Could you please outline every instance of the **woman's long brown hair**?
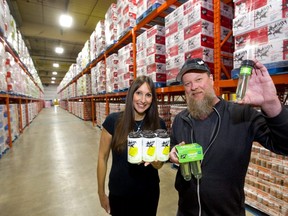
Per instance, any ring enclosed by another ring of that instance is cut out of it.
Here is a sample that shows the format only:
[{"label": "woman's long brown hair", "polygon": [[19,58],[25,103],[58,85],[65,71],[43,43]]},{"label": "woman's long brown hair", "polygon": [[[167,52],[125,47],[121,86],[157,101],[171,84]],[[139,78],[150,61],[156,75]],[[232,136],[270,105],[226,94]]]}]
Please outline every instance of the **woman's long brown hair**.
[{"label": "woman's long brown hair", "polygon": [[113,136],[111,145],[113,150],[115,150],[119,152],[124,150],[127,143],[127,139],[129,132],[133,131],[135,126],[135,116],[133,102],[133,96],[139,87],[145,83],[147,83],[150,88],[152,96],[152,102],[150,107],[146,110],[146,114],[143,123],[143,130],[155,130],[160,128],[159,116],[157,102],[157,98],[154,84],[151,78],[144,76],[138,76],[133,82],[128,91],[126,98],[125,106],[125,110],[121,113],[116,125],[115,131]]}]

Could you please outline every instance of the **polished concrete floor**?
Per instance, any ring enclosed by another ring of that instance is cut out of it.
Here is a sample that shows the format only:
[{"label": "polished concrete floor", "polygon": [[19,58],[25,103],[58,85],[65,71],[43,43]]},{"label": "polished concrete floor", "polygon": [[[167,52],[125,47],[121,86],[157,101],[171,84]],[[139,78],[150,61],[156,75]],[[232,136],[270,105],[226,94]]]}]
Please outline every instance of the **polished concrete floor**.
[{"label": "polished concrete floor", "polygon": [[[0,160],[0,216],[7,216],[103,216],[108,216],[101,207],[98,198],[97,192],[96,169],[100,129],[92,126],[91,122],[85,122],[60,108],[45,108],[40,113],[13,144],[13,148],[8,151]],[[175,170],[171,169],[168,163],[160,170],[161,180],[161,197],[159,205],[159,216],[174,216],[176,211],[177,195],[173,185],[174,182]]]},{"label": "polished concrete floor", "polygon": [[[0,216],[107,216],[99,203],[97,192],[96,169],[100,129],[92,126],[91,122],[86,122],[59,108],[56,107],[52,108],[45,108],[40,113],[13,144],[13,148],[8,151],[0,160]],[[175,216],[177,207],[177,194],[174,188],[174,179],[176,171],[167,163],[160,169],[161,189],[160,201],[157,216]]]}]

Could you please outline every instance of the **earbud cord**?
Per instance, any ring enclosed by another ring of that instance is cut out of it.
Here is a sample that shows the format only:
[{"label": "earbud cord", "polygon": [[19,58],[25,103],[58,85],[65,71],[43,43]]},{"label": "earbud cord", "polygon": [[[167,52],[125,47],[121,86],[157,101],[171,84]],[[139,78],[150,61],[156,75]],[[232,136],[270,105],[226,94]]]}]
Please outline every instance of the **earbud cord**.
[{"label": "earbud cord", "polygon": [[[213,107],[213,109],[216,113],[218,117],[217,125],[216,128],[215,127],[212,134],[213,135],[212,137],[212,141],[211,139],[210,143],[204,153],[204,157],[205,155],[208,151],[214,142],[218,135],[220,129],[221,123],[221,117],[219,113],[215,107]],[[216,133],[215,132],[215,129],[217,130]],[[214,136],[214,132],[215,134]],[[202,161],[201,162],[202,164]]]},{"label": "earbud cord", "polygon": [[197,179],[197,194],[199,209],[199,216],[201,216],[202,212],[201,211],[202,208],[201,207],[200,192],[200,182],[199,184],[200,179],[198,177]]},{"label": "earbud cord", "polygon": [[[204,153],[204,157],[205,155],[212,145],[213,144],[215,140],[218,135],[220,129],[221,123],[221,117],[219,113],[215,107],[213,107],[213,109],[216,113],[218,117],[218,121],[216,127],[216,128],[214,128],[212,135],[212,141],[211,139],[210,143]],[[199,216],[201,216],[202,212],[200,195],[200,179],[197,179],[197,195],[199,210]],[[192,138],[192,142],[194,141],[194,137],[193,128],[191,134]],[[215,129],[216,129],[216,133],[215,133]],[[201,163],[202,165],[202,160]],[[215,134],[214,136],[214,132]]]}]

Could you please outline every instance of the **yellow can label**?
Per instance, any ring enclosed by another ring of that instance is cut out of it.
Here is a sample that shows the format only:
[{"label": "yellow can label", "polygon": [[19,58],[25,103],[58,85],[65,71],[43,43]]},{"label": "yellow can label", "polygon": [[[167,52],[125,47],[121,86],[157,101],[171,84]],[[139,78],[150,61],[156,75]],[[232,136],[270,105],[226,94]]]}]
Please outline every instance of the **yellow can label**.
[{"label": "yellow can label", "polygon": [[152,147],[149,147],[147,151],[147,155],[152,156],[154,155],[156,150],[155,146],[150,146]]},{"label": "yellow can label", "polygon": [[136,147],[130,147],[129,150],[129,155],[133,157],[137,156],[138,152],[138,148]]},{"label": "yellow can label", "polygon": [[167,146],[163,148],[162,154],[164,155],[168,155],[170,151],[170,146]]}]

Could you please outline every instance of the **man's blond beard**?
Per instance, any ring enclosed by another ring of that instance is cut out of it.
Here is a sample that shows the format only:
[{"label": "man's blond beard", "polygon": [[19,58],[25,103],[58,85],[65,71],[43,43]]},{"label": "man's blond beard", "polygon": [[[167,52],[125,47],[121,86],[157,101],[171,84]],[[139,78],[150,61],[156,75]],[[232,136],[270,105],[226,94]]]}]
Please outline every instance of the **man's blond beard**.
[{"label": "man's blond beard", "polygon": [[214,101],[216,96],[215,95],[213,92],[210,91],[205,93],[203,100],[194,100],[188,96],[186,94],[188,110],[189,111],[191,116],[196,119],[204,119],[208,117],[213,111]]}]

